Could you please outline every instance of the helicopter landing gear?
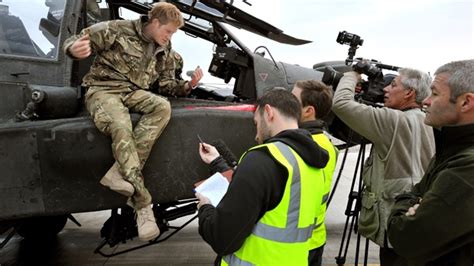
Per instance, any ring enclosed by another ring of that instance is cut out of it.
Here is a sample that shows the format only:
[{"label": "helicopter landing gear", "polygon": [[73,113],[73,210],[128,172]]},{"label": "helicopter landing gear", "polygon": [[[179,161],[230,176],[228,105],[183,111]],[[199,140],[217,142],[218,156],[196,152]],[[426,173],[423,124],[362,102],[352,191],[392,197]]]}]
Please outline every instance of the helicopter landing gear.
[{"label": "helicopter landing gear", "polygon": [[145,244],[139,245],[134,247],[108,253],[102,251],[107,244],[112,248],[119,244],[124,244],[128,240],[132,240],[138,236],[134,210],[129,207],[121,208],[120,213],[118,209],[112,209],[111,216],[104,224],[101,230],[101,237],[104,238],[94,252],[106,257],[111,257],[160,243],[168,239],[181,230],[198,217],[194,215],[180,226],[173,226],[169,224],[169,222],[178,218],[194,214],[197,209],[197,199],[188,199],[169,204],[161,205],[153,204],[153,210],[157,224],[161,233],[156,239],[152,240]]}]

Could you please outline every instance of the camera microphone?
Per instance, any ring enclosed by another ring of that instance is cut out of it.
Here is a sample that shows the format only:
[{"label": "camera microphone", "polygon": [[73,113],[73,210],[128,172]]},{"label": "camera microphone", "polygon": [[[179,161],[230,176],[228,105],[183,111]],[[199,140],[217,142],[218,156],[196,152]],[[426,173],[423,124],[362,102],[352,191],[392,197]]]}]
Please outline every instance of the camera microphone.
[{"label": "camera microphone", "polygon": [[234,168],[237,164],[237,159],[235,155],[233,153],[228,147],[222,139],[216,139],[218,140],[213,140],[211,143],[217,150],[219,153],[224,159],[230,167]]},{"label": "camera microphone", "polygon": [[397,71],[402,67],[400,67],[386,64],[378,63],[377,62],[376,66],[383,69]]}]

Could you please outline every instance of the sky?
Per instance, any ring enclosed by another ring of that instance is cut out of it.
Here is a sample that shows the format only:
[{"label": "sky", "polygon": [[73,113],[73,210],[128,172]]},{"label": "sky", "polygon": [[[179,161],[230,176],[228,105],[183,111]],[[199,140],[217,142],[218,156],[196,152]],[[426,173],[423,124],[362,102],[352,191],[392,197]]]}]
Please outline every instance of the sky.
[{"label": "sky", "polygon": [[[343,60],[347,59],[348,46],[337,43],[336,38],[339,32],[344,30],[358,35],[365,41],[357,51],[356,57],[374,59],[386,64],[398,66],[415,68],[432,73],[441,65],[451,61],[474,58],[474,0],[400,0],[394,1],[364,0],[248,0],[252,7],[239,0],[233,0],[236,6],[264,21],[282,30],[285,34],[298,38],[312,41],[312,43],[297,46],[279,43],[242,30],[232,29],[238,38],[252,51],[257,47],[263,45],[267,47],[276,61],[299,65],[311,68],[314,64],[326,61]],[[206,71],[209,66],[213,50],[212,44],[202,40],[192,40],[180,30],[173,38],[173,47],[184,56],[186,72],[199,65]],[[29,27],[30,33],[36,42],[43,45],[46,52],[51,45],[38,30],[39,19],[48,12],[43,0],[3,0],[3,3],[9,4],[11,12],[22,17],[26,25],[34,25]],[[206,73],[202,82],[223,82]],[[31,4],[36,11],[28,15],[20,15],[21,12],[31,10]],[[30,5],[30,9],[23,6]]]},{"label": "sky", "polygon": [[[346,59],[349,46],[336,43],[338,32],[343,30],[359,35],[364,41],[363,45],[357,50],[356,57],[374,59],[386,64],[404,67],[416,68],[432,74],[440,66],[450,61],[474,58],[474,0],[410,0],[387,1],[373,0],[293,0],[289,1],[271,0],[249,0],[251,7],[239,0],[235,0],[234,4],[245,11],[265,21],[282,30],[286,34],[298,38],[312,41],[312,43],[298,46],[282,44],[242,30],[234,29],[234,33],[253,51],[257,46],[264,45],[269,49],[275,60],[308,67],[320,62]],[[208,67],[210,58],[206,53],[196,53],[196,47],[190,47],[189,42],[181,44],[177,33],[173,40],[173,46],[184,55],[185,69],[189,70],[198,65]],[[213,79],[207,75],[202,80]],[[209,59],[205,59],[205,54]]]}]

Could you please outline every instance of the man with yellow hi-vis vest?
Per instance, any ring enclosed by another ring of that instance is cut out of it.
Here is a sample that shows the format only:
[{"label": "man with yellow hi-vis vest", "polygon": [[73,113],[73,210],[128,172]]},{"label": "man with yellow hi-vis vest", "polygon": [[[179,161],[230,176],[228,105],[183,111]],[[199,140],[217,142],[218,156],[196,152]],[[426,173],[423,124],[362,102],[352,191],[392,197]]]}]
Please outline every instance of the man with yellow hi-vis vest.
[{"label": "man with yellow hi-vis vest", "polygon": [[[298,128],[298,121],[301,115],[301,106],[296,97],[287,90],[275,88],[267,92],[258,99],[254,119],[257,131],[256,140],[260,145],[251,148],[242,156],[233,176],[227,192],[216,207],[210,204],[210,200],[199,193],[195,194],[199,200],[199,233],[218,255],[218,264],[225,265],[308,265],[309,240],[316,225],[323,208],[318,200],[322,198],[324,191],[322,170],[328,162],[328,153],[314,142],[309,132]],[[198,148],[203,162],[216,166],[225,163],[214,146],[203,143]]]},{"label": "man with yellow hi-vis vest", "polygon": [[332,90],[322,82],[315,80],[304,80],[297,81],[293,88],[292,92],[297,98],[301,104],[302,108],[302,112],[299,124],[299,127],[308,130],[312,135],[314,141],[329,153],[329,162],[323,170],[324,180],[324,193],[322,199],[319,201],[323,208],[323,212],[318,219],[318,223],[314,229],[313,234],[309,242],[309,249],[308,264],[311,266],[321,266],[324,247],[326,240],[326,228],[324,222],[327,206],[327,202],[329,198],[331,187],[332,177],[335,170],[338,151],[336,147],[331,142],[324,132],[326,125],[322,119],[330,113],[332,104]]}]

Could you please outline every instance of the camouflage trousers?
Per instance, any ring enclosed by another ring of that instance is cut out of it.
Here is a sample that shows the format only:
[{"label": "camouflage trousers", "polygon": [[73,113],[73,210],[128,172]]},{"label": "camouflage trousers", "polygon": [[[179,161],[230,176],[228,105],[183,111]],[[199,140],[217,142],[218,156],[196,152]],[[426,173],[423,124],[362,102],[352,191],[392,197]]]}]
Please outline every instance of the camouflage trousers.
[{"label": "camouflage trousers", "polygon": [[[125,179],[133,185],[135,192],[133,196],[128,200],[128,204],[135,209],[140,209],[150,204],[152,199],[150,194],[144,184],[144,179],[142,173],[142,169],[147,159],[156,140],[161,134],[169,121],[171,113],[170,103],[167,99],[145,90],[137,90],[129,92],[117,92],[105,90],[96,90],[98,87],[91,87],[95,92],[91,95],[86,95],[86,106],[93,119],[96,127],[103,133],[112,137],[112,151],[115,159],[119,166],[119,171]],[[132,130],[132,125],[130,112],[134,112],[142,114],[140,119],[136,126]]]}]

